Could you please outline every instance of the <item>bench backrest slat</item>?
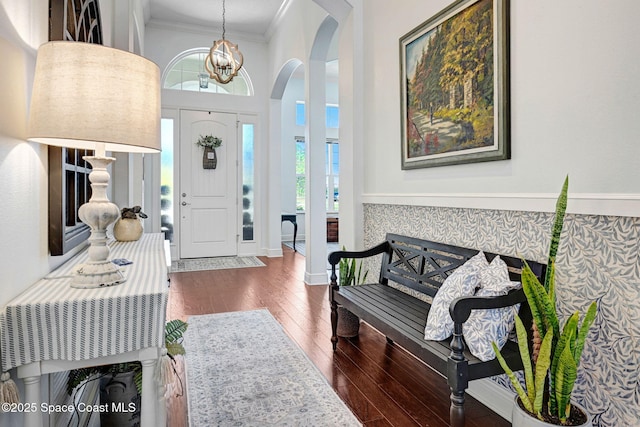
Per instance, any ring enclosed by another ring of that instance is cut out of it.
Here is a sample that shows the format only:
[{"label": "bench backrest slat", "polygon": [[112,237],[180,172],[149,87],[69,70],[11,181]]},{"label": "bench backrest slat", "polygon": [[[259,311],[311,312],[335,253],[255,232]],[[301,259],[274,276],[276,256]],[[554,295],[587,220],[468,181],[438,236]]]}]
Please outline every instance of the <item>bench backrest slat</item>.
[{"label": "bench backrest slat", "polygon": [[[429,296],[433,298],[446,279],[453,271],[479,252],[479,250],[471,249],[404,236],[389,233],[386,238],[390,248],[383,256],[380,278],[380,283],[386,284],[390,281],[397,283]],[[511,280],[520,282],[520,274],[523,264],[520,258],[501,255],[508,267]],[[526,261],[539,278],[544,276],[545,265],[532,261]],[[484,252],[489,262],[497,255]]]}]

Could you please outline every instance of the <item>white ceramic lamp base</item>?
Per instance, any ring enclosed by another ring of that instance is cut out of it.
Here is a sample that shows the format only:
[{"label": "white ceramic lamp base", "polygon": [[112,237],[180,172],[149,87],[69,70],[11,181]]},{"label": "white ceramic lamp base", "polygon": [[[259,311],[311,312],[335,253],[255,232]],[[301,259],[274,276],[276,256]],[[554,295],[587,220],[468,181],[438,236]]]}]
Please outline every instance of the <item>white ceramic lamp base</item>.
[{"label": "white ceramic lamp base", "polygon": [[83,158],[91,164],[93,169],[89,176],[92,190],[92,196],[88,203],[83,204],[79,210],[79,218],[91,228],[91,234],[88,240],[90,244],[88,251],[89,260],[78,268],[72,281],[71,287],[78,288],[97,288],[118,285],[126,280],[119,267],[111,262],[109,255],[110,250],[107,244],[106,228],[119,218],[119,210],[117,206],[109,201],[106,192],[110,176],[106,167],[116,159],[111,157],[95,156],[84,156]]}]

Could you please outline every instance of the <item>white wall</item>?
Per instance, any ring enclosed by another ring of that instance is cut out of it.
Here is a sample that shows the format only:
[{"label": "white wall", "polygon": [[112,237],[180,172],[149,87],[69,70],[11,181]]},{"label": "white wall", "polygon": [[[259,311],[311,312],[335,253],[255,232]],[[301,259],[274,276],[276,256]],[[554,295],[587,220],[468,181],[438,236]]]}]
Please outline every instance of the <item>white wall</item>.
[{"label": "white wall", "polygon": [[0,0],[0,56],[3,60],[0,82],[0,166],[0,194],[2,199],[0,214],[3,224],[0,228],[0,271],[4,272],[0,285],[0,308],[49,271],[47,237],[47,195],[48,188],[46,176],[47,149],[37,144],[26,142],[28,109],[37,46],[47,40],[47,0],[26,2]]},{"label": "white wall", "polygon": [[[0,283],[0,309],[61,261],[48,258],[47,232],[48,187],[47,180],[47,148],[38,144],[26,142],[29,104],[37,47],[48,39],[47,21],[48,1],[44,0],[18,1],[0,0],[0,55],[3,59],[0,75],[0,162],[0,216],[4,224],[0,227],[0,270],[3,274]],[[0,413],[0,425],[8,427],[23,425],[22,414]],[[17,382],[22,394],[22,380]]]},{"label": "white wall", "polygon": [[511,1],[511,160],[403,171],[401,167],[400,134],[400,107],[398,45],[402,36],[450,4],[450,0],[388,2],[384,0],[364,1],[365,49],[365,115],[367,124],[364,135],[368,146],[365,152],[364,191],[371,202],[384,202],[384,195],[425,194],[505,193],[509,194],[556,193],[565,175],[570,174],[572,193],[634,194],[636,203],[640,185],[640,146],[637,142],[640,126],[637,116],[640,109],[640,86],[637,81],[640,69],[640,30],[636,18],[640,13],[640,1],[621,0],[611,4],[597,0],[535,1]]}]

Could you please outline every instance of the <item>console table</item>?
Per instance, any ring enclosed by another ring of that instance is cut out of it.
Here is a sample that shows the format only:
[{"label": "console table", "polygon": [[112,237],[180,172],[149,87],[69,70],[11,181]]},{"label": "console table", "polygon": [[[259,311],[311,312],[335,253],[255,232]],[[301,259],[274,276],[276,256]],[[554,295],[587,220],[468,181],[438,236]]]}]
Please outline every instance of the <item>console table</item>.
[{"label": "console table", "polygon": [[[94,289],[76,289],[69,286],[74,269],[88,259],[86,250],[30,287],[0,310],[0,352],[2,356],[2,371],[17,368],[18,378],[24,378],[25,392],[21,402],[33,404],[40,408],[40,377],[44,374],[92,366],[135,361],[141,361],[143,374],[141,413],[141,427],[152,427],[163,425],[165,418],[165,409],[161,399],[160,388],[154,378],[154,370],[164,344],[164,330],[168,292],[167,270],[162,233],[145,234],[136,242],[110,242],[111,259],[124,258],[133,262],[122,268],[127,281],[117,286]],[[50,414],[38,411],[25,413],[25,427],[41,427]]]}]

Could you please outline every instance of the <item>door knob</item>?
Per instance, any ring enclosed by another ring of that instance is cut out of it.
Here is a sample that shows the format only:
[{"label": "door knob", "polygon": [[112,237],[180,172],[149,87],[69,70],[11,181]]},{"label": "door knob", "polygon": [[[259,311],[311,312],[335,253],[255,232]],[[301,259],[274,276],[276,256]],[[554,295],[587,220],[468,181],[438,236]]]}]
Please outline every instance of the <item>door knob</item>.
[{"label": "door knob", "polygon": [[186,206],[191,204],[184,201],[180,204],[183,206]]}]

